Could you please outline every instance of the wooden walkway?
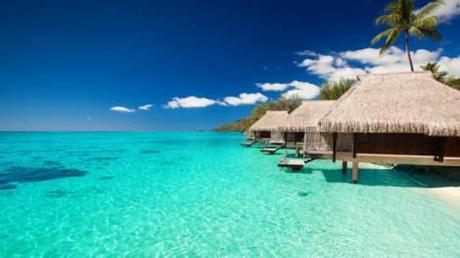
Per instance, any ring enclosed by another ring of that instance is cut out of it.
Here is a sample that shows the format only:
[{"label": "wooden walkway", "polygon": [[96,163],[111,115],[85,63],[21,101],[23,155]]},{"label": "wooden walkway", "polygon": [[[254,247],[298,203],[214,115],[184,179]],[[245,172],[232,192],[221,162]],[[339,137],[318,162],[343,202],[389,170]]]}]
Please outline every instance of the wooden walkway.
[{"label": "wooden walkway", "polygon": [[305,161],[302,159],[283,159],[279,161],[278,166],[278,167],[283,168],[289,168],[295,171],[301,170],[304,166],[305,165]]},{"label": "wooden walkway", "polygon": [[353,157],[353,153],[345,152],[337,152],[336,157],[338,160],[342,160],[345,167],[347,161],[352,162],[352,181],[356,183],[359,178],[359,162],[377,163],[376,162],[391,164],[412,164],[416,165],[439,166],[460,166],[460,158],[456,157],[444,157],[442,162],[436,161],[433,156],[429,155],[408,155],[386,154],[360,153],[355,154],[355,157]]},{"label": "wooden walkway", "polygon": [[275,153],[282,148],[284,147],[282,146],[266,146],[262,148],[261,147],[260,151],[267,154],[273,154]]},{"label": "wooden walkway", "polygon": [[250,147],[258,142],[255,140],[247,140],[242,142],[241,141],[240,145],[246,147]]}]

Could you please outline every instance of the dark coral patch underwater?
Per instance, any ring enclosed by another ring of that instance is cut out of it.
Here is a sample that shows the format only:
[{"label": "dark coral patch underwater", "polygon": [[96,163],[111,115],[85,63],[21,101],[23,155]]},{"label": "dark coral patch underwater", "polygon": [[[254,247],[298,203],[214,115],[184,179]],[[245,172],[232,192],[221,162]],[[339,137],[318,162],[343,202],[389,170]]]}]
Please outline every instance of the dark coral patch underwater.
[{"label": "dark coral patch underwater", "polygon": [[83,170],[75,169],[70,169],[59,166],[57,167],[35,167],[15,166],[11,166],[0,173],[0,186],[11,189],[11,183],[19,183],[36,182],[72,177],[78,177],[85,176],[88,172]]},{"label": "dark coral patch underwater", "polygon": [[0,184],[0,190],[8,190],[15,189],[17,186],[13,184]]}]

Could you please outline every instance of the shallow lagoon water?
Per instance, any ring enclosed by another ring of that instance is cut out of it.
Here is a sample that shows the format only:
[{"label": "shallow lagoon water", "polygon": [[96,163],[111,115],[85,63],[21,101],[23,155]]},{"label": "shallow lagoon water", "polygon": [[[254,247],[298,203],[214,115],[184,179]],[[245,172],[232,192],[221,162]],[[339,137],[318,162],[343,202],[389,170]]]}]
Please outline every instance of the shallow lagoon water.
[{"label": "shallow lagoon water", "polygon": [[179,256],[200,257],[251,257],[256,256],[313,257],[460,257],[460,210],[428,194],[425,188],[419,187],[404,173],[370,167],[361,171],[360,184],[350,184],[350,171],[345,176],[340,172],[341,164],[324,160],[312,162],[302,173],[289,173],[276,167],[276,163],[284,154],[268,156],[262,154],[255,148],[243,148],[239,146],[242,134],[202,132],[133,133],[0,133],[0,257],[175,257]]}]

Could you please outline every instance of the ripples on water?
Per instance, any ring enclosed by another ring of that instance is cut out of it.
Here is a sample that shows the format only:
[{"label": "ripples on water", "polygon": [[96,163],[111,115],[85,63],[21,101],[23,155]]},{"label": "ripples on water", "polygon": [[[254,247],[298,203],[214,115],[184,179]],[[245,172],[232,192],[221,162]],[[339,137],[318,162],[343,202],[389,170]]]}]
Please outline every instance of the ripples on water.
[{"label": "ripples on water", "polygon": [[365,168],[361,170],[359,184],[350,183],[350,172],[344,176],[341,172],[341,164],[327,161],[314,161],[301,173],[289,173],[276,167],[276,163],[284,154],[269,156],[263,155],[255,148],[241,148],[238,143],[242,138],[240,134],[188,133],[0,133],[0,140],[0,253],[0,257],[116,257],[189,256],[193,257],[246,256],[312,257],[460,257],[460,211],[428,195],[425,189],[417,186],[406,174],[383,169]]}]

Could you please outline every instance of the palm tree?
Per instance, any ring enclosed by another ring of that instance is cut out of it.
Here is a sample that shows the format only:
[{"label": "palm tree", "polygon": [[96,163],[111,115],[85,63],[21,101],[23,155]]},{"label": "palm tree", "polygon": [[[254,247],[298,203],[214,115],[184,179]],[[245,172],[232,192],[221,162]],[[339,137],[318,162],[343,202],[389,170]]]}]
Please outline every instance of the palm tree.
[{"label": "palm tree", "polygon": [[430,62],[425,65],[426,66],[421,66],[422,69],[426,71],[431,71],[431,72],[436,80],[440,82],[445,83],[448,81],[447,74],[448,76],[448,73],[444,71],[440,71],[440,67],[438,63],[436,62]]},{"label": "palm tree", "polygon": [[414,0],[396,0],[385,8],[386,14],[379,17],[375,21],[377,25],[386,25],[390,27],[374,37],[371,43],[373,45],[385,38],[386,38],[384,43],[379,53],[382,54],[394,44],[401,34],[404,34],[405,43],[405,47],[412,73],[414,70],[410,49],[410,36],[413,36],[419,39],[423,39],[426,37],[438,42],[441,38],[441,34],[437,31],[438,20],[436,16],[431,14],[444,3],[442,0],[436,0],[427,4],[417,11],[414,6]]},{"label": "palm tree", "polygon": [[352,87],[355,81],[353,80],[347,80],[343,79],[339,81],[338,82],[328,81],[324,83],[321,87],[320,94],[320,99],[323,100],[336,100],[338,99],[346,92]]},{"label": "palm tree", "polygon": [[436,62],[430,62],[425,65],[426,66],[421,66],[422,69],[426,71],[431,71],[432,74],[434,78],[438,81],[458,90],[460,90],[460,78],[457,78],[451,75],[444,71],[440,71],[440,67],[438,63]]}]

